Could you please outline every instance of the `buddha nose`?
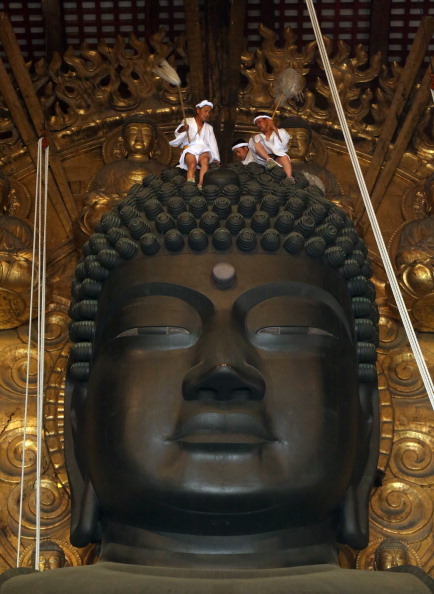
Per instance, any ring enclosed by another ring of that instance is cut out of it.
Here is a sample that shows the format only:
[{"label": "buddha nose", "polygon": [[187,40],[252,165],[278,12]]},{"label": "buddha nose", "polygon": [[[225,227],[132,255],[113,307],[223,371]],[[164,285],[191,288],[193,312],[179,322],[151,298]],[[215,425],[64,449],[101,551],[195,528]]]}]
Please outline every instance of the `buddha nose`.
[{"label": "buddha nose", "polygon": [[261,373],[255,368],[249,365],[245,364],[245,369],[242,371],[235,369],[231,364],[223,363],[205,371],[204,372],[202,363],[194,367],[186,374],[183,383],[183,395],[185,400],[215,401],[258,401],[263,399],[265,391],[265,382]]}]

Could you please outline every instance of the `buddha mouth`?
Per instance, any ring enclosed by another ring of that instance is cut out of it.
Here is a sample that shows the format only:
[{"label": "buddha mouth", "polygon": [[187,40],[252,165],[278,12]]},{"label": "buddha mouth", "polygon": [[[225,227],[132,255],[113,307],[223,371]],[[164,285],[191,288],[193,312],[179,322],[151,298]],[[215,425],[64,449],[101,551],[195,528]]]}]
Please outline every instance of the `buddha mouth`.
[{"label": "buddha mouth", "polygon": [[174,436],[169,439],[169,441],[187,444],[248,444],[255,445],[277,441],[275,437],[266,429],[260,419],[249,414],[241,413],[225,413],[211,412],[209,413],[200,413],[192,417],[182,424]]}]

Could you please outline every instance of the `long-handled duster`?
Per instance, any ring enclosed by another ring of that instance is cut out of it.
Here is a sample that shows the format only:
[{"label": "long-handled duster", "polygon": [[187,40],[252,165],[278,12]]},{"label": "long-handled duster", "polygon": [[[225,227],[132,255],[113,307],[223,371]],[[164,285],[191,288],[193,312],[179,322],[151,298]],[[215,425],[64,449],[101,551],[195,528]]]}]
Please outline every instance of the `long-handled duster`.
[{"label": "long-handled duster", "polygon": [[[181,90],[181,81],[179,76],[176,71],[167,61],[168,60],[163,59],[160,63],[152,68],[152,72],[170,84],[177,87],[178,89],[182,112],[185,126],[186,124],[186,118],[183,100]],[[187,136],[188,142],[190,142],[189,133],[187,127]]]},{"label": "long-handled duster", "polygon": [[290,67],[288,67],[281,72],[276,78],[274,85],[275,107],[272,116],[273,120],[278,109],[283,99],[285,100],[294,98],[298,101],[303,100],[303,93],[306,83],[305,77],[296,70]]}]

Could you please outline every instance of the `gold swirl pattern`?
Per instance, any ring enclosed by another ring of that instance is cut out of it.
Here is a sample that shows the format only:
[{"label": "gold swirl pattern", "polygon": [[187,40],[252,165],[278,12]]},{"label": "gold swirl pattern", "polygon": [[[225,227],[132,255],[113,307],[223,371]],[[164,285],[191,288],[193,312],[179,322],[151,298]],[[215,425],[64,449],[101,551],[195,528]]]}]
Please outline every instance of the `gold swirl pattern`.
[{"label": "gold swirl pattern", "polygon": [[[62,528],[67,529],[67,523],[69,519],[69,499],[62,486],[50,478],[44,477],[41,481],[41,531],[51,533],[56,528]],[[24,489],[22,523],[22,531],[23,537],[34,537],[36,526],[36,498],[35,481],[27,482]],[[20,491],[20,485],[18,485],[11,490],[7,503],[7,519],[8,525],[12,533],[16,535],[18,531]]]},{"label": "gold swirl pattern", "polygon": [[[54,350],[58,350],[68,339],[68,328],[69,320],[68,311],[69,301],[59,296],[54,296],[52,302],[48,307],[46,314],[45,337],[45,351],[50,352]],[[18,330],[18,335],[21,341],[27,346],[29,325],[22,325]],[[32,323],[32,340],[36,345],[37,341],[37,325]]]},{"label": "gold swirl pattern", "polygon": [[394,535],[398,538],[404,538],[411,541],[419,540],[426,537],[432,531],[432,521],[433,503],[427,491],[422,487],[402,481],[393,479],[384,482],[383,486],[377,489],[371,498],[370,505],[370,518],[373,525],[379,528],[381,533]]},{"label": "gold swirl pattern", "polygon": [[383,364],[383,368],[388,379],[390,389],[393,396],[400,398],[420,398],[426,396],[422,380],[413,354],[408,347],[403,347],[392,352],[384,358]]},{"label": "gold swirl pattern", "polygon": [[403,431],[396,431],[396,433],[392,456],[390,460],[390,468],[395,476],[420,485],[434,485],[434,438],[430,434],[413,431]]},{"label": "gold swirl pattern", "polygon": [[[24,435],[22,422],[14,422],[8,424],[7,429],[2,432],[0,436],[0,480],[9,483],[15,483],[20,482],[23,452],[23,439]],[[25,477],[36,472],[36,428],[33,424],[29,424],[26,433],[25,454],[24,475]],[[48,455],[44,455],[42,459],[42,464],[43,472],[47,470],[49,463]]]},{"label": "gold swirl pattern", "polygon": [[393,349],[402,346],[406,339],[405,332],[402,325],[390,317],[385,315],[380,315],[379,324],[379,337],[380,343],[378,349],[378,353],[388,354]]},{"label": "gold swirl pattern", "polygon": [[[0,388],[3,397],[9,400],[19,401],[23,400],[26,387],[27,357],[27,347],[21,343],[11,344],[0,350]],[[37,357],[37,349],[32,346],[30,354],[30,367],[29,394],[35,395],[36,385]],[[50,355],[46,353],[45,362],[45,374],[51,366],[52,362]]]}]

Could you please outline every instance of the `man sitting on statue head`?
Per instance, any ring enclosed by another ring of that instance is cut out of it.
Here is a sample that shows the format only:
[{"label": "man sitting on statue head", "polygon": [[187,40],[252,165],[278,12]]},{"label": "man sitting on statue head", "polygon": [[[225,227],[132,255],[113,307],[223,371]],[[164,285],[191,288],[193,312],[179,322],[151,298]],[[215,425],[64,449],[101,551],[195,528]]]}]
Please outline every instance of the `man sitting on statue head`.
[{"label": "man sitting on statue head", "polygon": [[287,178],[293,181],[291,159],[287,153],[290,136],[286,130],[282,128],[277,128],[272,117],[264,113],[259,113],[253,120],[260,132],[252,137],[249,142],[250,148],[255,152],[257,156],[254,160],[269,169],[278,166],[283,167]]},{"label": "man sitting on statue head", "polygon": [[187,181],[195,183],[195,175],[196,169],[199,169],[199,181],[198,185],[201,190],[204,176],[210,164],[214,162],[219,165],[220,159],[217,143],[212,126],[208,122],[214,104],[205,99],[196,105],[196,114],[194,118],[188,118],[177,127],[175,131],[175,139],[169,142],[170,146],[182,146],[183,151],[180,157],[180,161],[178,166],[187,171]]},{"label": "man sitting on statue head", "polygon": [[16,593],[27,586],[34,593],[76,592],[83,583],[87,593],[224,594],[338,593],[429,593],[429,589],[413,575],[339,569],[337,562],[337,541],[360,549],[368,544],[368,497],[376,470],[377,452],[376,346],[378,338],[378,316],[366,247],[349,220],[339,208],[299,187],[287,187],[285,201],[271,196],[258,203],[248,195],[233,203],[223,194],[209,203],[199,195],[183,206],[175,196],[162,204],[156,187],[134,188],[123,203],[105,215],[84,248],[82,261],[77,265],[70,311],[72,348],[67,392],[66,455],[72,494],[71,542],[77,547],[102,539],[100,560],[94,565],[10,579],[1,589],[1,594]]}]

